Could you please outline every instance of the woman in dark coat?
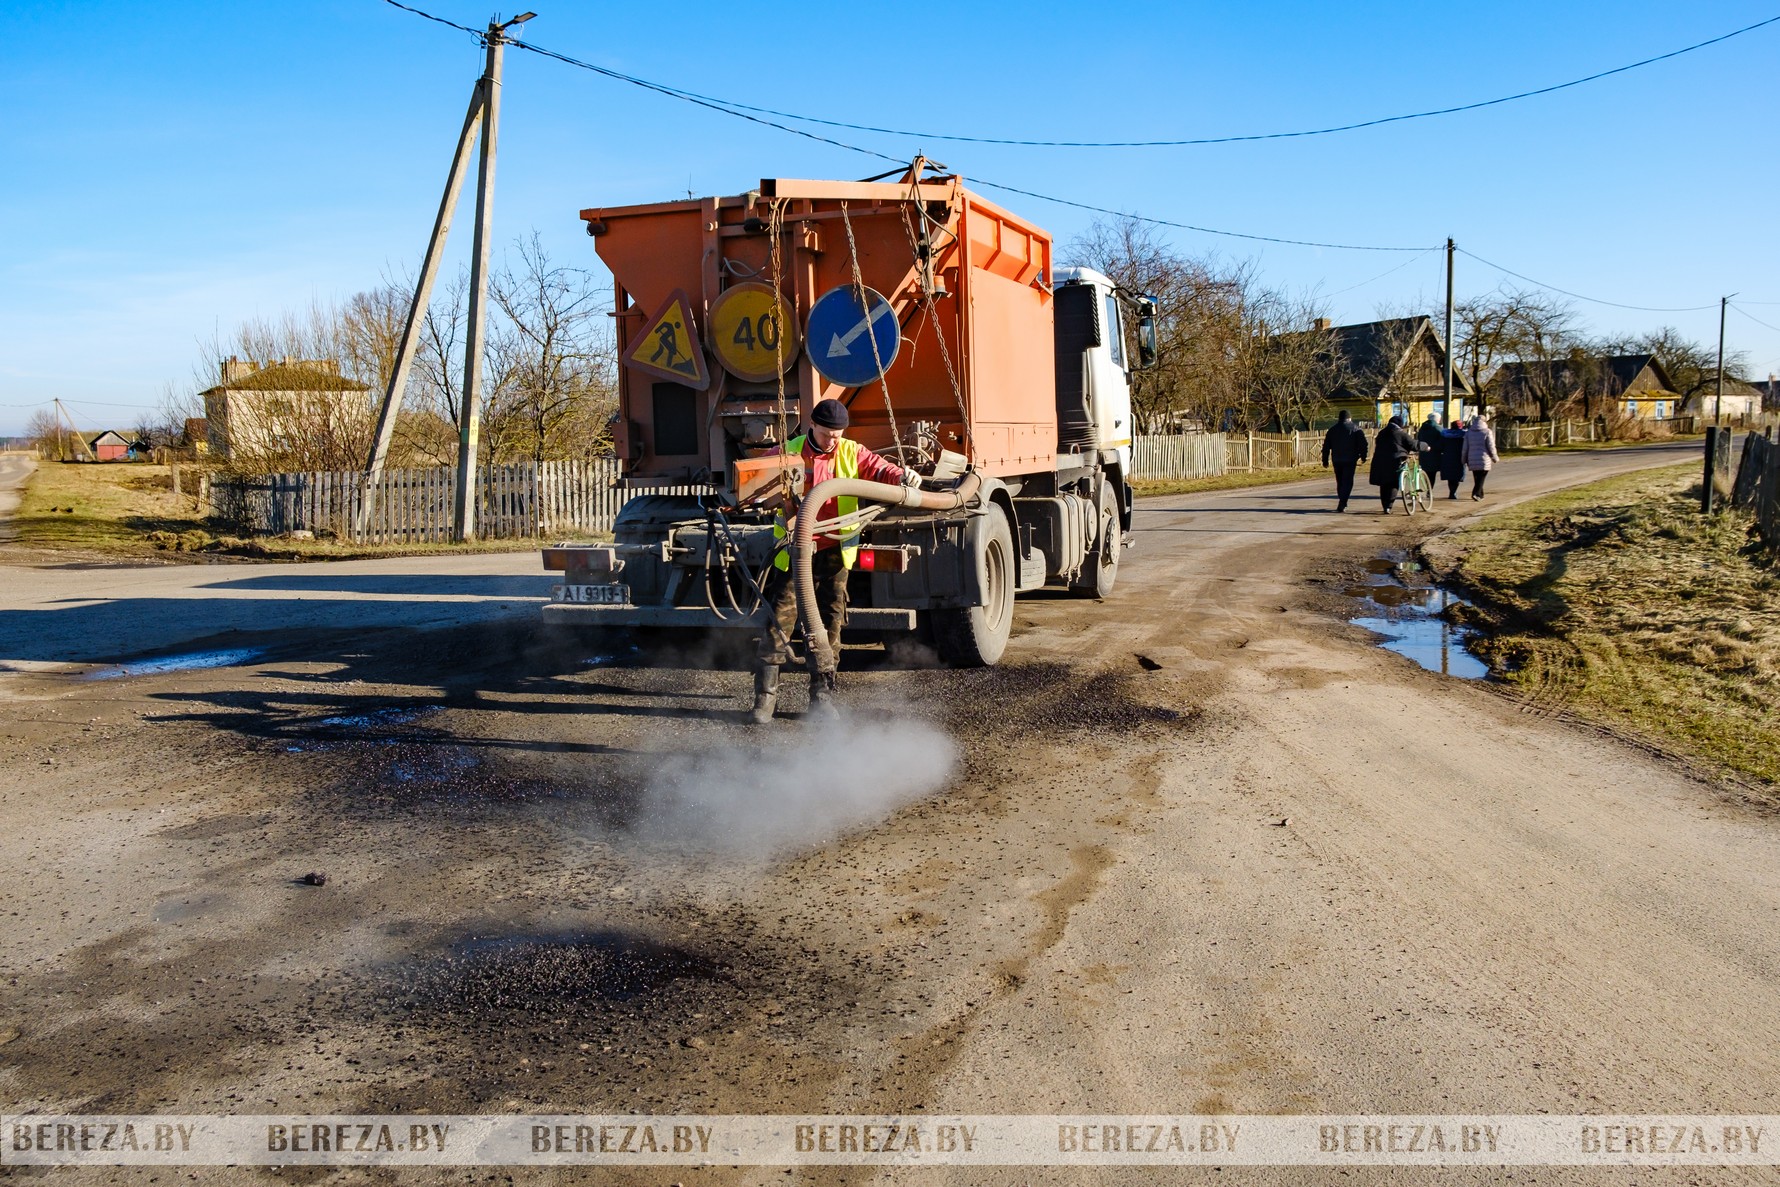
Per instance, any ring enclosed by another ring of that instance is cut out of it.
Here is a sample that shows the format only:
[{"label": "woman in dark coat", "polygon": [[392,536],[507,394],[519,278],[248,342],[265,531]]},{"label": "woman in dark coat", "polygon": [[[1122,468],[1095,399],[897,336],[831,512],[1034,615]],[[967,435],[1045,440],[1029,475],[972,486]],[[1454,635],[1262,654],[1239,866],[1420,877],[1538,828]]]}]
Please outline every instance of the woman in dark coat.
[{"label": "woman in dark coat", "polygon": [[1462,420],[1455,420],[1443,433],[1441,460],[1440,465],[1441,475],[1448,484],[1449,499],[1457,500],[1457,491],[1465,473],[1464,457],[1465,428]]},{"label": "woman in dark coat", "polygon": [[1408,433],[1400,416],[1393,416],[1385,427],[1380,430],[1375,441],[1369,476],[1370,483],[1378,488],[1383,512],[1388,515],[1398,494],[1399,468],[1404,460],[1417,454],[1419,445]]}]

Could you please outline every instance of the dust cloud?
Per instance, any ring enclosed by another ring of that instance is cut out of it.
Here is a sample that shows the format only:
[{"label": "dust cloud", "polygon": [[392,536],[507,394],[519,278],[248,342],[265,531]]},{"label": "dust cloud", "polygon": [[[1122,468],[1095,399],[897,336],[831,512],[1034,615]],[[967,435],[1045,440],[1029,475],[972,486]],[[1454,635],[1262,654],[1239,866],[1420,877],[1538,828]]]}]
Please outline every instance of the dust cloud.
[{"label": "dust cloud", "polygon": [[768,860],[821,846],[849,832],[884,819],[899,808],[936,792],[947,784],[958,762],[957,747],[945,733],[926,722],[878,716],[843,715],[839,720],[752,732],[743,744],[663,757],[647,782],[632,833],[644,843],[689,852],[713,853],[745,860]]}]

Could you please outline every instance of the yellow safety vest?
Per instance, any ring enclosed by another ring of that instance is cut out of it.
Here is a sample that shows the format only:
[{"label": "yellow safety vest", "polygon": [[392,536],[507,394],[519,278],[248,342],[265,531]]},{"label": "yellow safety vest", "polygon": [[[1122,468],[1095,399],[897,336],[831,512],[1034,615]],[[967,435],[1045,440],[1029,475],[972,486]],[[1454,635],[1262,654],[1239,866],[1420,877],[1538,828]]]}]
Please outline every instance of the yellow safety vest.
[{"label": "yellow safety vest", "polygon": [[[844,437],[837,440],[834,453],[834,478],[859,478],[858,443]],[[839,537],[843,565],[847,570],[853,568],[859,549],[860,526],[854,526],[835,533]],[[777,512],[774,521],[774,531],[776,546],[774,565],[779,569],[788,571],[790,564],[785,520],[782,512]],[[858,510],[858,498],[851,496],[841,496],[836,499],[837,515],[844,516]],[[801,456],[807,437],[800,435],[787,442],[784,452],[789,456]],[[820,514],[820,508],[814,508],[811,513]]]}]

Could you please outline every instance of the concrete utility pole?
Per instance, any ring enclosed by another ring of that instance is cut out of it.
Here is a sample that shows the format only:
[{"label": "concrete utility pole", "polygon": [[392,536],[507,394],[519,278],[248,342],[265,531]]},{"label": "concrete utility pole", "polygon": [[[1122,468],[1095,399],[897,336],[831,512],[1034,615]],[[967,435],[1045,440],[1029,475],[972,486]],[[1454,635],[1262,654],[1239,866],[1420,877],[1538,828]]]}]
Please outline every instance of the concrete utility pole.
[{"label": "concrete utility pole", "polygon": [[1721,298],[1721,311],[1717,361],[1716,392],[1714,423],[1717,424],[1721,422],[1724,379],[1724,350],[1726,309],[1728,305],[1728,296]]},{"label": "concrete utility pole", "polygon": [[1450,236],[1446,241],[1446,280],[1444,372],[1444,398],[1443,419],[1446,426],[1450,427],[1452,422],[1453,379],[1454,289],[1453,267],[1454,261],[1454,241]]},{"label": "concrete utility pole", "polygon": [[492,223],[492,193],[504,32],[536,17],[529,11],[503,23],[491,22],[484,38],[487,54],[484,72],[474,86],[412,302],[380,411],[374,443],[364,472],[364,487],[353,534],[363,536],[372,520],[374,502],[429,303],[474,142],[480,132],[480,156],[472,264],[470,319],[464,381],[459,412],[460,445],[454,511],[454,540],[463,541],[476,536],[475,486],[482,347],[485,336],[486,278]]}]

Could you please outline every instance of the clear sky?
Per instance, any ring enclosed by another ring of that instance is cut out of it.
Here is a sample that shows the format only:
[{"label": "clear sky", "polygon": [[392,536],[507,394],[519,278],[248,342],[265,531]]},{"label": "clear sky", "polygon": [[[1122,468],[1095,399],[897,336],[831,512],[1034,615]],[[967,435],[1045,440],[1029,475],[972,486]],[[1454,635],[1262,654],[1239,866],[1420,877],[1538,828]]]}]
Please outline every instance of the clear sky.
[{"label": "clear sky", "polygon": [[[62,3],[7,4],[0,190],[0,434],[19,432],[34,405],[62,396],[85,428],[132,424],[170,381],[189,382],[200,341],[241,321],[344,296],[417,265],[481,54],[472,38],[373,0]],[[1578,77],[1690,44],[1780,13],[1780,2],[1462,5],[976,3],[962,6],[533,2],[532,42],[606,67],[725,98],[841,120],[946,133],[1045,139],[1154,139],[1294,130],[1469,102]],[[1576,303],[1596,331],[1633,331],[1671,323],[1705,342],[1717,338],[1717,297],[1780,303],[1780,24],[1691,54],[1567,91],[1468,113],[1321,137],[1198,147],[1105,150],[999,147],[840,131],[834,137],[903,157],[920,150],[964,174],[1154,217],[1255,234],[1362,244],[1435,245],[1448,235],[1480,256],[1553,285],[1631,305],[1714,307],[1693,313],[1649,313]],[[496,195],[497,239],[504,244],[536,228],[557,257],[599,267],[575,214],[579,207],[748,190],[761,176],[862,177],[889,165],[509,50]],[[1255,259],[1269,283],[1326,294],[1338,322],[1415,301],[1438,313],[1441,259],[1265,244],[1172,231],[1179,249]],[[1728,338],[1764,374],[1780,370],[1780,333],[1732,310]],[[1062,206],[987,192],[1069,240],[1094,216]],[[474,26],[493,14],[464,0],[420,0],[417,6]],[[1504,279],[1460,256],[1460,297]],[[1748,305],[1747,314],[1780,327],[1780,304]]]}]

